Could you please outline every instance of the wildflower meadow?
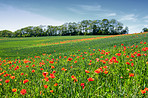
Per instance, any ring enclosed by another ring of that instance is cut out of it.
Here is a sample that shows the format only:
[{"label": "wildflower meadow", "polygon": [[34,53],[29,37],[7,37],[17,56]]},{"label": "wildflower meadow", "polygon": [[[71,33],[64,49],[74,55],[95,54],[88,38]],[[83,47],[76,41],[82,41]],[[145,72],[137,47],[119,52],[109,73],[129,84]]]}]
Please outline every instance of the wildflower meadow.
[{"label": "wildflower meadow", "polygon": [[148,33],[141,33],[137,34],[120,35],[108,36],[83,36],[47,37],[33,38],[32,40],[29,38],[0,38],[0,54],[0,94],[1,98],[22,98],[20,97],[29,98],[80,98],[120,98],[132,98],[130,97],[137,98],[147,98],[148,96],[148,37]]}]

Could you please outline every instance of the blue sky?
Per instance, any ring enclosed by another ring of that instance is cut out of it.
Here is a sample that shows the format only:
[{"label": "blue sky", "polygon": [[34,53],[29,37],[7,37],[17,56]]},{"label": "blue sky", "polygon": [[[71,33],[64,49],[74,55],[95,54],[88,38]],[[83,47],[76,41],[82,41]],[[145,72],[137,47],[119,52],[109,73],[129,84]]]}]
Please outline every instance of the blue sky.
[{"label": "blue sky", "polygon": [[13,31],[28,26],[50,25],[59,25],[63,24],[67,22],[79,22],[86,19],[92,20],[96,20],[96,19],[100,20],[105,18],[110,19],[115,19],[123,23],[124,25],[129,27],[129,33],[134,33],[141,32],[143,27],[148,27],[148,10],[147,6],[148,2],[147,0],[0,0],[0,30],[4,30],[5,29]]}]

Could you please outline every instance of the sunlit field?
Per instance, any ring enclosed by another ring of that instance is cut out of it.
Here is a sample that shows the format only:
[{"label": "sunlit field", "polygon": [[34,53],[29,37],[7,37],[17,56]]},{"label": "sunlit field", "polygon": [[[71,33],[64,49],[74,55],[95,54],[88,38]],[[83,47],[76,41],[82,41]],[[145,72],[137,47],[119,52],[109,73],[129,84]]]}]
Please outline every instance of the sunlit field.
[{"label": "sunlit field", "polygon": [[58,98],[90,98],[88,97],[96,98],[120,98],[132,98],[130,97],[136,98],[140,97],[147,98],[148,96],[148,37],[148,33],[141,33],[137,34],[125,35],[104,36],[106,35],[98,36],[61,36],[24,38],[0,38],[0,92],[1,98],[19,98],[23,97],[30,98],[48,98],[46,97],[53,98],[51,97]]}]

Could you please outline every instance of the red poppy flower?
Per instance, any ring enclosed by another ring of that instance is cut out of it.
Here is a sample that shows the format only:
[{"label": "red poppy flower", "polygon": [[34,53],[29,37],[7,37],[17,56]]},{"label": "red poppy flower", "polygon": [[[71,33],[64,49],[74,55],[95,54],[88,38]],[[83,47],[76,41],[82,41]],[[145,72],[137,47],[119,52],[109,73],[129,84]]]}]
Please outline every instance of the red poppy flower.
[{"label": "red poppy flower", "polygon": [[148,91],[148,88],[145,88],[146,91]]},{"label": "red poppy flower", "polygon": [[50,90],[51,93],[53,93],[53,90]]},{"label": "red poppy flower", "polygon": [[105,74],[108,74],[108,71],[104,71]]},{"label": "red poppy flower", "polygon": [[141,56],[140,52],[139,54],[138,52],[137,56]]},{"label": "red poppy flower", "polygon": [[84,83],[81,83],[81,84],[83,90],[85,86]]},{"label": "red poppy flower", "polygon": [[84,83],[81,83],[81,86],[84,86]]},{"label": "red poppy flower", "polygon": [[68,60],[69,61],[71,61],[73,59],[69,57]]},{"label": "red poppy flower", "polygon": [[117,56],[121,56],[121,53],[116,53]]},{"label": "red poppy flower", "polygon": [[74,63],[77,63],[77,61],[74,61]]},{"label": "red poppy flower", "polygon": [[23,82],[24,85],[26,83],[30,81],[27,79],[26,78]]},{"label": "red poppy flower", "polygon": [[24,75],[24,73],[21,73],[21,75]]},{"label": "red poppy flower", "polygon": [[10,76],[11,79],[15,79],[15,76]]},{"label": "red poppy flower", "polygon": [[23,95],[24,95],[28,92],[24,89],[22,89],[20,93]]},{"label": "red poppy flower", "polygon": [[51,72],[54,73],[56,73],[56,71]]},{"label": "red poppy flower", "polygon": [[144,90],[141,90],[142,95],[143,94],[146,93],[146,92],[145,88]]},{"label": "red poppy flower", "polygon": [[128,62],[125,63],[128,65],[130,65],[130,63]]},{"label": "red poppy flower", "polygon": [[134,73],[130,73],[129,75],[130,77],[134,77]]},{"label": "red poppy flower", "polygon": [[87,70],[85,70],[86,73],[91,73]]},{"label": "red poppy flower", "polygon": [[42,74],[45,78],[48,74],[48,72],[43,72]]},{"label": "red poppy flower", "polygon": [[56,67],[52,66],[51,66],[52,69]]},{"label": "red poppy flower", "polygon": [[55,62],[53,61],[49,61],[49,63],[53,64]]},{"label": "red poppy flower", "polygon": [[43,68],[39,69],[42,70],[43,70]]},{"label": "red poppy flower", "polygon": [[88,78],[87,80],[89,81],[87,82],[94,81],[94,78]]},{"label": "red poppy flower", "polygon": [[55,78],[54,74],[50,74],[49,78],[50,77],[51,78]]},{"label": "red poppy flower", "polygon": [[26,65],[26,68],[30,66]]},{"label": "red poppy flower", "polygon": [[54,86],[58,86],[58,83],[55,83]]},{"label": "red poppy flower", "polygon": [[34,68],[32,71],[33,72],[35,72]]},{"label": "red poppy flower", "polygon": [[100,73],[100,69],[98,69],[93,72],[97,73]]},{"label": "red poppy flower", "polygon": [[35,67],[35,64],[33,64],[32,67]]},{"label": "red poppy flower", "polygon": [[77,82],[78,81],[74,75],[71,76],[71,78],[75,81],[73,82]]},{"label": "red poppy flower", "polygon": [[14,88],[13,90],[12,88],[12,92],[16,92],[18,90]]},{"label": "red poppy flower", "polygon": [[10,80],[5,80],[5,83],[9,83]]},{"label": "red poppy flower", "polygon": [[107,69],[107,66],[102,67],[106,69]]},{"label": "red poppy flower", "polygon": [[134,65],[132,62],[131,64],[132,68]]},{"label": "red poppy flower", "polygon": [[45,85],[44,84],[44,88],[47,88],[49,86]]}]

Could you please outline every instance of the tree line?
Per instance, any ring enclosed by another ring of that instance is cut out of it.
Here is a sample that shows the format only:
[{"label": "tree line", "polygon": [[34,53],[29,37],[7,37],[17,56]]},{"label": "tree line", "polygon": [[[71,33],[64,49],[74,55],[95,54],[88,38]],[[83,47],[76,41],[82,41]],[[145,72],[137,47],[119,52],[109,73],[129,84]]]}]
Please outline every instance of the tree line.
[{"label": "tree line", "polygon": [[109,20],[107,19],[104,19],[100,20],[84,20],[80,22],[76,23],[76,22],[63,23],[65,24],[58,26],[46,25],[48,26],[30,26],[23,28],[20,29],[13,32],[8,30],[4,30],[0,31],[0,36],[3,37],[31,37],[48,36],[59,36],[76,35],[111,35],[124,34],[128,34],[129,30],[128,31],[128,27],[124,27],[122,23],[114,19]]}]

